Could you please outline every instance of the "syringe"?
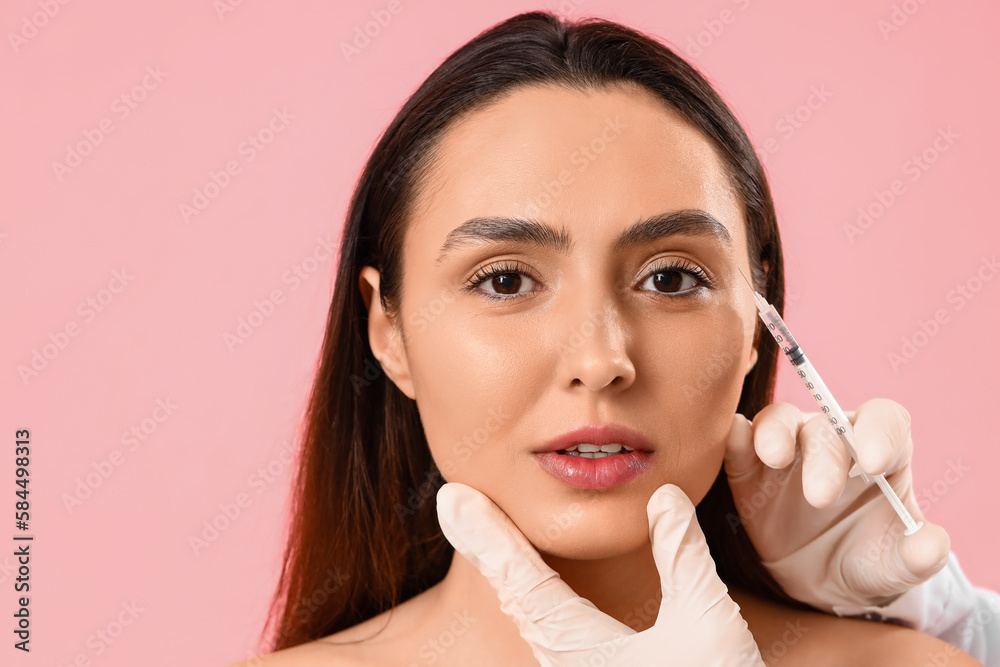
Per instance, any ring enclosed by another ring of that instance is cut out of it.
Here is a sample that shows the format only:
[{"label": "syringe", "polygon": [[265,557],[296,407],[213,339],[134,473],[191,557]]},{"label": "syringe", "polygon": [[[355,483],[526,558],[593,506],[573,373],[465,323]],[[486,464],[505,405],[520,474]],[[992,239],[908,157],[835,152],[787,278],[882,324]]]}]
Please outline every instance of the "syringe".
[{"label": "syringe", "polygon": [[849,420],[829,391],[773,306],[753,288],[746,276],[740,271],[753,292],[759,316],[786,356],[796,369],[798,375],[803,381],[827,418],[848,449],[855,462],[855,468],[865,483],[869,484],[874,480],[906,526],[905,535],[911,535],[924,525],[924,521],[917,524],[882,474],[870,476],[861,469],[855,447],[853,428]]}]

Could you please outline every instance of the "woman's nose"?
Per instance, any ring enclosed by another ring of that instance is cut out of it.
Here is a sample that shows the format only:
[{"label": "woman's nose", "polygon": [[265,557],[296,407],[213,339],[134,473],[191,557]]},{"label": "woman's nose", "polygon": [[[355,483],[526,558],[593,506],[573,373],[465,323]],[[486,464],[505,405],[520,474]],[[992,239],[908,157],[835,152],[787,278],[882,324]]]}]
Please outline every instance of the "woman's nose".
[{"label": "woman's nose", "polygon": [[609,298],[597,303],[576,303],[558,313],[566,319],[559,328],[561,332],[559,368],[560,384],[567,387],[584,386],[595,392],[609,386],[615,387],[620,391],[631,385],[635,378],[635,369],[628,352],[629,334],[620,310]]}]

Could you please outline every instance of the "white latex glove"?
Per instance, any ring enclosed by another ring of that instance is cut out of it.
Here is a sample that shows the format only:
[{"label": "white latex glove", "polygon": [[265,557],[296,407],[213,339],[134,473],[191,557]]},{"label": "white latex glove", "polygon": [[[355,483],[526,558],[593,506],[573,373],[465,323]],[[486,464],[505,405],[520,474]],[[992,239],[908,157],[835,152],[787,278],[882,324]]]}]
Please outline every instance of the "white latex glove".
[{"label": "white latex glove", "polygon": [[903,534],[905,526],[876,484],[866,485],[860,476],[850,474],[851,456],[823,413],[803,413],[789,403],[770,404],[758,413],[751,424],[740,414],[735,415],[726,452],[725,469],[742,524],[770,573],[790,596],[831,613],[840,613],[859,607],[888,604],[913,587],[925,581],[945,566],[951,549],[947,531],[925,519],[914,496],[910,466],[912,453],[909,415],[902,406],[888,399],[871,399],[848,416],[853,426],[860,466],[869,474],[883,474],[915,521],[926,524],[910,537]]},{"label": "white latex glove", "polygon": [[504,512],[484,494],[462,483],[445,483],[436,495],[440,525],[448,541],[486,577],[498,594],[501,610],[512,619],[542,667],[575,667],[592,664],[630,667],[665,664],[729,667],[763,666],[762,658],[739,608],[718,576],[692,504],[680,488],[670,483],[658,488],[646,505],[655,562],[660,575],[662,598],[654,626],[640,633],[599,610],[591,601],[577,595],[543,559]]}]

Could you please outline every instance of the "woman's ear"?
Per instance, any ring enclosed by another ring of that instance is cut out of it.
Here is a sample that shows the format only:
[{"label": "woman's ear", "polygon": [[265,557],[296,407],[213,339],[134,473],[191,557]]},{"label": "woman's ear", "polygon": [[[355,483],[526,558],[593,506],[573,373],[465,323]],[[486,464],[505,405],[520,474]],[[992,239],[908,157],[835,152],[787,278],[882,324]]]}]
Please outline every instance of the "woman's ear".
[{"label": "woman's ear", "polygon": [[[755,334],[750,356],[745,371],[745,375],[749,374],[754,367],[758,359],[758,350],[760,343],[762,329],[760,326],[755,326]],[[765,258],[762,262],[765,276],[769,275],[769,263]],[[756,306],[754,308],[754,319],[756,325],[762,324],[757,316]]]},{"label": "woman's ear", "polygon": [[358,280],[363,300],[368,311],[368,334],[370,346],[383,371],[398,388],[411,399],[416,399],[410,374],[408,360],[400,331],[395,320],[389,316],[382,308],[379,289],[380,272],[372,266],[365,266],[360,271]]},{"label": "woman's ear", "polygon": [[754,367],[758,359],[759,333],[755,337],[755,341],[751,351],[750,357],[745,371],[745,375],[749,374]]}]

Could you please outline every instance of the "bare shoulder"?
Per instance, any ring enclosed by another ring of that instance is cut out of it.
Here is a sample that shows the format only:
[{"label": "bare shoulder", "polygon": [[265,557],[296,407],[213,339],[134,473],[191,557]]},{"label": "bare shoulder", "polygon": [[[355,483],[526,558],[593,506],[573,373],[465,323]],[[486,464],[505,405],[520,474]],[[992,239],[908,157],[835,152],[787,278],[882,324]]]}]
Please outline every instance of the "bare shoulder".
[{"label": "bare shoulder", "polygon": [[321,640],[317,640],[246,660],[238,663],[233,663],[226,667],[367,667],[368,663],[357,659],[350,651],[344,651],[339,647]]},{"label": "bare shoulder", "polygon": [[369,667],[378,663],[372,661],[371,648],[361,643],[370,633],[365,631],[370,625],[370,620],[343,631],[312,641],[229,665],[226,667]]},{"label": "bare shoulder", "polygon": [[421,600],[414,599],[348,628],[313,641],[229,665],[226,667],[372,667],[401,662],[401,656],[409,653],[409,646],[405,641],[406,633]]},{"label": "bare shoulder", "polygon": [[759,598],[743,591],[731,588],[730,594],[740,607],[741,613],[756,641],[766,665],[780,664],[784,667],[800,664],[815,667],[840,665],[865,666],[945,664],[951,667],[981,667],[980,663],[964,652],[939,639],[912,629],[892,624],[838,617],[833,615],[799,610]]}]

